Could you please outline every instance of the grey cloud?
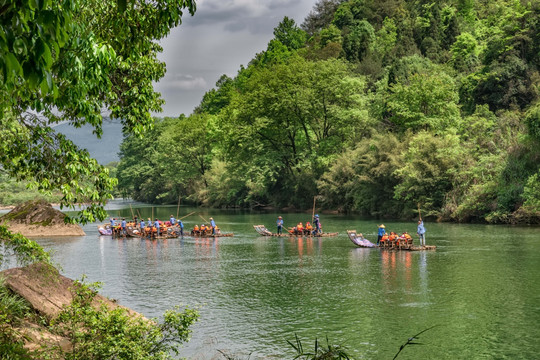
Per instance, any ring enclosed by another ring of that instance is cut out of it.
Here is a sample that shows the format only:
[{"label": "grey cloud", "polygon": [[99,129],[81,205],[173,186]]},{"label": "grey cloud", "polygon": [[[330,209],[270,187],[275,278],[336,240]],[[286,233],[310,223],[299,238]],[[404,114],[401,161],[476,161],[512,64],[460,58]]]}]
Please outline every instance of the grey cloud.
[{"label": "grey cloud", "polygon": [[164,89],[171,88],[185,90],[195,90],[204,89],[208,88],[208,84],[204,78],[190,75],[176,74],[171,76],[166,77],[163,81],[159,82]]},{"label": "grey cloud", "polygon": [[231,32],[246,30],[253,34],[260,34],[272,29],[282,20],[276,16],[276,12],[283,13],[287,13],[298,6],[300,2],[285,0],[273,0],[261,1],[239,0],[222,1],[216,0],[209,0],[200,3],[194,18],[186,18],[184,22],[184,26],[220,26],[225,30]]}]

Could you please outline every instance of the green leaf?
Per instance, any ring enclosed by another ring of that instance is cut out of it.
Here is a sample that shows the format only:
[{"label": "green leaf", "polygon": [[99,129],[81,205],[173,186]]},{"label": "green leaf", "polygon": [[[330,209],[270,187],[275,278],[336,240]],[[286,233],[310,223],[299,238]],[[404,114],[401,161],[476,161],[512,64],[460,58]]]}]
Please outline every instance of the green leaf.
[{"label": "green leaf", "polygon": [[23,76],[23,70],[19,62],[13,53],[9,53],[6,55],[7,75],[9,78],[13,72],[14,74]]},{"label": "green leaf", "polygon": [[118,8],[120,12],[125,12],[127,7],[127,0],[117,0],[117,2]]}]

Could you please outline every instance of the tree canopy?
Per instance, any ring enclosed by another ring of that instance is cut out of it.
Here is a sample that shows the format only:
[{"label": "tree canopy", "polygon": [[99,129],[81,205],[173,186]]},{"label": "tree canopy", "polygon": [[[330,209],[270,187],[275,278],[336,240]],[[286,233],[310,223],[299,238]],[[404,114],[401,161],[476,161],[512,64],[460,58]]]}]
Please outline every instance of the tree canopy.
[{"label": "tree canopy", "polygon": [[106,216],[101,207],[109,198],[116,181],[108,176],[108,170],[96,163],[86,151],[78,149],[73,143],[54,131],[52,127],[61,122],[67,122],[76,127],[91,124],[97,137],[102,133],[101,126],[104,114],[123,123],[125,131],[140,135],[152,127],[154,122],[149,112],[160,110],[163,101],[151,84],[164,76],[165,65],[156,58],[161,49],[157,41],[167,35],[172,27],[178,25],[185,10],[193,14],[195,10],[195,2],[190,0],[156,1],[82,1],[78,0],[42,1],[7,0],[0,8],[1,27],[0,36],[0,147],[0,165],[7,174],[20,180],[30,180],[36,188],[45,192],[60,191],[62,195],[61,205],[69,207],[79,203],[88,204],[74,220],[79,221],[93,221]]}]

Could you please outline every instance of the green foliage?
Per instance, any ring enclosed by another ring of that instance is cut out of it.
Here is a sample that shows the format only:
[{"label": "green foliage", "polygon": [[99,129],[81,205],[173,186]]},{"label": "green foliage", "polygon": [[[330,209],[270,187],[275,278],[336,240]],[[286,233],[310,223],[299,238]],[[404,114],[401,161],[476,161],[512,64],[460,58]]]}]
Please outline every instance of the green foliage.
[{"label": "green foliage", "polygon": [[353,359],[351,355],[349,355],[347,350],[344,346],[340,345],[332,345],[329,341],[327,336],[326,341],[326,345],[322,345],[316,338],[313,351],[308,351],[304,350],[303,346],[301,341],[295,333],[295,342],[288,341],[289,345],[295,350],[297,354],[293,359],[318,360],[346,360]]},{"label": "green foliage", "polygon": [[20,264],[30,264],[36,262],[43,262],[50,263],[50,255],[40,246],[34,241],[30,240],[18,233],[14,234],[4,225],[0,225],[0,240],[3,251],[0,254],[0,264],[3,262],[4,256],[8,255],[15,258]]},{"label": "green foliage", "polygon": [[540,142],[540,103],[537,103],[528,110],[526,114],[525,122],[527,125],[530,136],[534,138],[536,141]]},{"label": "green foliage", "polygon": [[289,49],[292,50],[296,50],[304,46],[305,42],[307,38],[307,34],[301,29],[297,26],[294,20],[289,18],[286,15],[284,18],[274,30],[273,35],[274,33],[275,38]]},{"label": "green foliage", "polygon": [[343,46],[346,58],[351,62],[361,61],[366,55],[368,51],[373,45],[372,45],[375,39],[374,27],[368,22],[363,20],[351,27],[350,31],[344,39]]},{"label": "green foliage", "polygon": [[191,332],[189,328],[198,318],[198,311],[185,308],[182,312],[178,307],[165,313],[160,323],[155,319],[149,320],[139,315],[130,314],[126,308],[118,307],[110,309],[104,304],[96,304],[95,297],[97,293],[98,284],[86,284],[82,282],[76,281],[72,290],[73,300],[51,323],[52,328],[56,333],[68,338],[71,344],[69,351],[64,351],[58,346],[43,349],[45,358],[86,359],[172,359],[172,354],[178,354],[178,350],[182,343],[188,340]]},{"label": "green foliage", "polygon": [[390,121],[401,127],[408,128],[416,130],[428,128],[437,131],[443,130],[449,127],[454,127],[459,125],[460,117],[459,118],[458,96],[454,81],[451,77],[442,71],[438,72],[427,72],[413,73],[409,75],[406,82],[398,82],[391,85],[387,104]]},{"label": "green foliage", "polygon": [[[242,66],[235,78],[223,77],[204,97],[194,116],[171,121],[149,140],[127,137],[118,177],[123,189],[138,199],[153,202],[174,202],[179,194],[193,202],[210,206],[253,207],[270,205],[311,208],[313,196],[322,195],[325,207],[377,216],[411,217],[420,202],[427,213],[442,220],[504,222],[535,221],[536,188],[534,184],[538,170],[540,129],[538,115],[540,48],[540,6],[538,2],[406,1],[319,0],[302,25],[302,31],[287,17],[277,26],[266,50],[256,55],[246,68]],[[189,140],[205,139],[197,144]]]},{"label": "green foliage", "polygon": [[135,2],[62,0],[58,1],[32,1],[10,0],[1,5],[0,14],[3,20],[0,41],[0,164],[10,177],[35,183],[37,189],[43,192],[61,191],[61,207],[72,207],[76,203],[89,203],[72,221],[89,222],[106,217],[102,207],[110,197],[116,181],[110,178],[107,170],[63,136],[54,132],[52,126],[65,120],[76,128],[88,123],[93,126],[97,136],[101,136],[102,110],[109,109],[111,118],[121,119],[126,132],[141,134],[153,125],[150,111],[159,111],[162,103],[159,93],[153,90],[152,84],[163,76],[165,67],[156,57],[161,47],[155,42],[168,34],[171,28],[179,24],[185,8],[193,15],[195,3],[190,0],[180,0],[149,2],[139,1]]},{"label": "green foliage", "polygon": [[29,307],[25,300],[10,292],[4,283],[4,279],[0,277],[0,354],[2,354],[2,359],[32,359],[31,354],[23,347],[24,343],[24,337],[13,327],[20,324],[22,318],[26,317],[29,312]]},{"label": "green foliage", "polygon": [[524,188],[523,197],[525,200],[524,205],[532,209],[533,211],[540,212],[540,171],[530,176]]},{"label": "green foliage", "polygon": [[452,188],[455,176],[458,172],[464,156],[464,151],[460,144],[458,136],[450,133],[436,136],[428,132],[420,132],[412,138],[402,166],[395,171],[401,182],[395,187],[395,197],[400,200],[408,201],[414,209],[415,202],[420,203],[425,212],[425,216],[439,215],[438,211],[442,208],[446,195]]}]

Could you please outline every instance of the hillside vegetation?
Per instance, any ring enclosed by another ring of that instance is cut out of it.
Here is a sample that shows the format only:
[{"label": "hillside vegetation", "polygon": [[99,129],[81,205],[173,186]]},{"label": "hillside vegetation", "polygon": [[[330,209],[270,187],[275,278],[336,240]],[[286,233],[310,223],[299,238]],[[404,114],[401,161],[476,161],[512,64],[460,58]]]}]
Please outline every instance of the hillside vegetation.
[{"label": "hillside vegetation", "polygon": [[325,208],[352,211],[371,216],[411,218],[420,204],[423,215],[446,221],[478,221],[494,223],[534,223],[540,220],[540,106],[539,100],[540,28],[540,1],[486,1],[320,0],[301,25],[286,17],[276,27],[266,50],[258,54],[232,78],[223,75],[212,90],[206,93],[192,115],[158,119],[154,130],[144,138],[127,135],[121,147],[121,161],[118,168],[119,187],[137,200],[155,203],[175,203],[179,197],[197,204],[224,207],[255,207],[262,206],[311,208],[314,195]]}]

